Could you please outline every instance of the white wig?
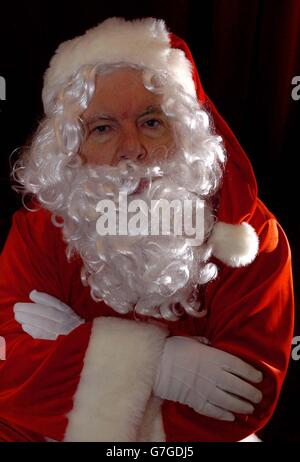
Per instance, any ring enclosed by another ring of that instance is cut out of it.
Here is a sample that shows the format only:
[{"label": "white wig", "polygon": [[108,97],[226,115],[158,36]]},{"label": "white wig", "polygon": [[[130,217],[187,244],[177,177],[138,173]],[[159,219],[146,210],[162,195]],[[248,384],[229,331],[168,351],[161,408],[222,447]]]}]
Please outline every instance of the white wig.
[{"label": "white wig", "polygon": [[[91,285],[91,296],[96,300],[104,300],[117,311],[125,313],[134,309],[143,314],[177,320],[178,304],[187,312],[195,316],[201,314],[199,301],[195,295],[197,286],[210,280],[217,275],[216,265],[208,262],[212,249],[207,243],[195,249],[177,240],[177,254],[174,241],[160,241],[153,245],[153,239],[145,243],[145,238],[140,239],[139,247],[135,244],[127,253],[127,257],[119,257],[117,266],[112,267],[113,247],[111,241],[106,252],[99,251],[99,237],[91,227],[92,223],[95,229],[95,215],[90,211],[103,196],[99,189],[99,180],[115,184],[120,173],[120,167],[92,168],[83,164],[80,155],[80,147],[86,133],[80,116],[87,107],[94,93],[96,75],[111,72],[124,67],[131,67],[142,70],[145,88],[162,96],[161,108],[170,119],[178,154],[166,163],[160,162],[158,176],[165,175],[180,193],[193,194],[206,202],[206,220],[205,239],[210,235],[214,222],[213,212],[210,201],[219,187],[225,156],[221,138],[213,133],[208,114],[200,106],[196,98],[187,93],[166,71],[162,72],[126,63],[118,63],[109,65],[83,65],[62,88],[51,111],[41,124],[30,147],[14,165],[13,173],[24,193],[33,193],[42,205],[53,213],[53,223],[58,225],[56,215],[64,219],[63,233],[69,258],[74,250],[81,255],[83,261],[82,280]],[[141,271],[138,252],[149,248],[146,267]],[[136,175],[155,177],[155,171],[146,172],[136,165]],[[151,272],[152,281],[145,283],[145,275],[156,260],[157,268]],[[166,197],[166,183],[160,190],[160,197]]]},{"label": "white wig", "polygon": [[[112,18],[74,39],[60,45],[45,75],[43,98],[46,117],[41,123],[30,146],[14,165],[13,176],[21,186],[14,187],[26,194],[34,194],[42,205],[52,212],[52,222],[59,227],[56,216],[63,217],[63,235],[67,245],[67,257],[77,251],[83,260],[82,282],[90,285],[92,299],[103,300],[116,311],[126,313],[133,310],[140,313],[175,320],[183,311],[197,317],[203,315],[197,295],[199,285],[207,283],[217,275],[217,267],[208,260],[213,254],[231,266],[242,266],[251,262],[257,253],[258,241],[253,228],[245,223],[238,225],[215,223],[212,201],[220,185],[226,155],[221,138],[215,134],[209,116],[197,99],[190,62],[181,50],[171,48],[169,35],[164,22],[150,18],[142,20],[128,21],[118,18]],[[161,95],[161,108],[170,120],[176,147],[176,155],[148,170],[139,165],[134,166],[134,174],[123,166],[111,167],[92,167],[83,163],[80,151],[85,135],[85,128],[80,117],[90,102],[95,90],[96,75],[111,72],[126,67],[141,70],[146,89]],[[96,234],[96,202],[125,187],[130,194],[134,184],[145,177],[149,179],[148,198],[173,198],[177,194],[184,199],[193,195],[205,201],[205,216],[204,243],[199,247],[192,247],[182,238],[149,238],[139,237],[133,241],[102,239]]]}]

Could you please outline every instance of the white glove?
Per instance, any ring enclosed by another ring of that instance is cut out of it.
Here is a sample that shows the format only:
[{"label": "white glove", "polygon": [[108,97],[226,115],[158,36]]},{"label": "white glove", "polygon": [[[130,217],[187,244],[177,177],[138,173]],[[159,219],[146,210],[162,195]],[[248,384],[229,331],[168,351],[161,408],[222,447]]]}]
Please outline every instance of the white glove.
[{"label": "white glove", "polygon": [[15,319],[22,325],[22,329],[34,338],[42,339],[55,340],[60,335],[66,335],[85,322],[85,321],[76,314],[70,307],[51,295],[33,290],[28,297],[35,303],[29,303],[17,302],[14,306]]},{"label": "white glove", "polygon": [[255,408],[248,402],[257,403],[262,400],[262,392],[247,382],[260,383],[264,375],[247,363],[229,353],[200,343],[194,339],[185,337],[174,336],[167,339],[158,369],[153,390],[154,394],[160,398],[178,402],[188,405],[198,413],[221,420],[233,421],[235,417],[232,412],[243,414],[251,414]]}]

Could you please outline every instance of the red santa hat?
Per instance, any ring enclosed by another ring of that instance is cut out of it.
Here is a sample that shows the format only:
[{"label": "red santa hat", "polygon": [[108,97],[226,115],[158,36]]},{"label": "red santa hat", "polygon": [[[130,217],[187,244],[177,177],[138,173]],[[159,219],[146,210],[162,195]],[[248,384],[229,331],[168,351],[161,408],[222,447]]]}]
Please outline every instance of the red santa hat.
[{"label": "red santa hat", "polygon": [[203,90],[198,72],[189,49],[183,40],[168,32],[164,21],[151,18],[130,21],[120,18],[110,18],[89,30],[83,35],[62,43],[56,51],[44,76],[44,86],[42,95],[45,113],[49,114],[54,101],[60,90],[80,67],[84,65],[127,63],[163,71],[167,69],[177,83],[181,84],[185,91],[193,96],[197,96],[199,101],[212,116],[217,133],[222,136],[227,152],[228,157],[222,185],[219,194],[218,218],[208,242],[211,246],[213,255],[227,265],[234,267],[246,266],[253,261],[257,255],[259,244],[257,235],[253,227],[248,223],[254,211],[257,198],[257,187],[252,168],[248,159],[232,132]]}]

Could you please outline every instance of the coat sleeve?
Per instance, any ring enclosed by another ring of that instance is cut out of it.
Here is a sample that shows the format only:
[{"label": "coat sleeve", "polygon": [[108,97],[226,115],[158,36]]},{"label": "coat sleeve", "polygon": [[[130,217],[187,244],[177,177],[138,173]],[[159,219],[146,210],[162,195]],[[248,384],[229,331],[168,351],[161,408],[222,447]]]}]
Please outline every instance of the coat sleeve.
[{"label": "coat sleeve", "polygon": [[14,214],[12,227],[0,258],[0,335],[6,343],[6,360],[0,360],[0,441],[44,441],[44,437],[60,441],[101,441],[109,439],[134,441],[147,402],[151,393],[152,382],[158,359],[163,347],[166,331],[162,328],[121,318],[101,317],[82,325],[66,336],[59,336],[56,341],[34,339],[23,331],[20,324],[14,320],[13,307],[16,302],[29,302],[29,292],[35,288],[61,299],[63,279],[57,264],[57,229],[52,228],[40,212],[29,213],[23,210]]},{"label": "coat sleeve", "polygon": [[224,422],[197,414],[189,408],[176,403],[165,402],[163,408],[164,422],[168,440],[205,441],[239,441],[263,427],[274,413],[289,362],[293,329],[294,309],[290,251],[287,239],[279,224],[271,217],[261,223],[263,213],[261,208],[254,215],[252,222],[260,238],[260,250],[255,262],[245,268],[235,269],[220,267],[219,277],[207,288],[206,303],[209,312],[205,331],[200,333],[210,340],[212,346],[236,355],[263,372],[264,378],[262,383],[256,386],[261,389],[263,396],[261,403],[256,405],[254,413],[248,416],[236,415],[235,422]]},{"label": "coat sleeve", "polygon": [[[12,226],[0,258],[0,334],[5,341],[6,349],[6,359],[0,362],[0,441],[43,441],[43,435],[60,441],[67,423],[66,414],[72,407],[72,398],[76,389],[81,370],[84,353],[89,340],[91,323],[85,325],[66,337],[60,336],[56,342],[33,339],[22,330],[21,325],[14,320],[13,307],[16,302],[30,302],[29,293],[34,289],[46,292],[59,298],[61,291],[58,269],[55,264],[55,252],[53,240],[40,212],[32,212],[30,223],[28,219],[28,212],[20,209],[13,217]],[[47,245],[43,245],[46,239]]]}]

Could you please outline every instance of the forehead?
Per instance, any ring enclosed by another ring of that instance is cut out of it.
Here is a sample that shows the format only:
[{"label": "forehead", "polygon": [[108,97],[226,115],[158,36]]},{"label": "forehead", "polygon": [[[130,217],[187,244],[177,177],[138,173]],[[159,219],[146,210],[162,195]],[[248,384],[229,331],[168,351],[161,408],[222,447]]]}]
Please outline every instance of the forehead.
[{"label": "forehead", "polygon": [[144,110],[150,106],[159,106],[161,101],[161,96],[153,93],[146,89],[143,82],[143,76],[142,71],[129,68],[115,70],[107,74],[97,75],[95,85],[95,91],[87,109],[83,114],[84,118],[91,117],[95,112],[105,113],[117,117],[128,117],[133,116]]}]

